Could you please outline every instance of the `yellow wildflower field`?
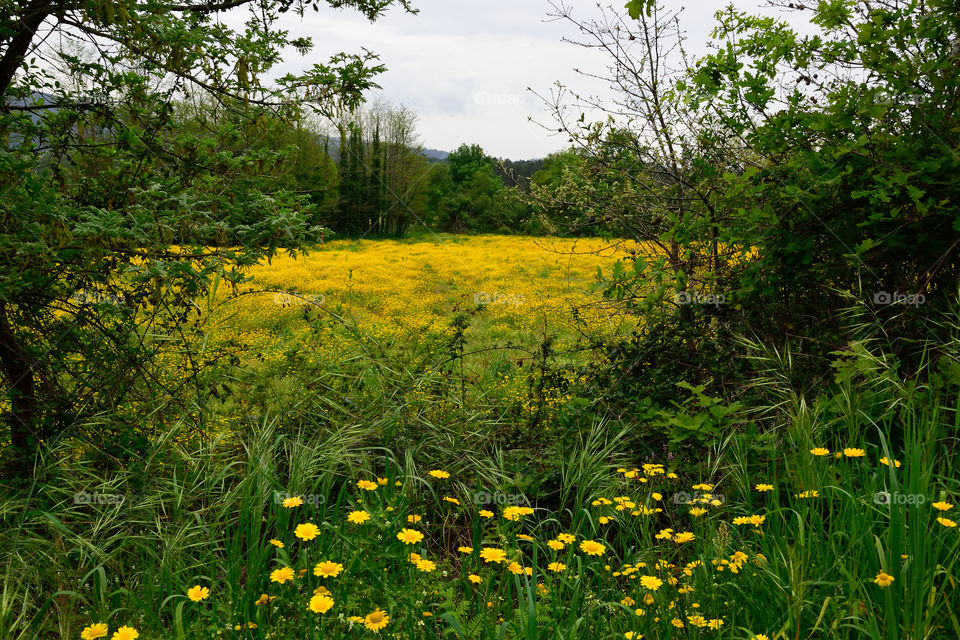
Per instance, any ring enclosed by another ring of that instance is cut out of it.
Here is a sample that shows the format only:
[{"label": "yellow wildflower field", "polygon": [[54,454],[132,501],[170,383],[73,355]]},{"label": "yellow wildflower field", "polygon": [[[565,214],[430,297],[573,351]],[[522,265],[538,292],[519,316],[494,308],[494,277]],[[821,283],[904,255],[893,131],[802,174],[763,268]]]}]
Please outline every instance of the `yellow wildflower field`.
[{"label": "yellow wildflower field", "polygon": [[[456,313],[483,309],[471,319],[470,330],[477,337],[533,345],[536,336],[549,334],[572,339],[578,331],[576,317],[591,331],[609,335],[624,331],[631,320],[615,314],[595,288],[598,267],[607,272],[615,260],[627,257],[628,245],[595,239],[530,238],[514,236],[462,236],[445,234],[417,240],[340,240],[315,248],[307,256],[282,256],[249,270],[252,281],[246,292],[263,291],[225,301],[218,310],[218,335],[269,349],[270,334],[283,341],[290,340],[276,331],[281,328],[296,333],[310,328],[302,321],[305,311],[331,314],[357,326],[377,342],[416,341],[449,330]],[[336,344],[324,347],[336,351]]]}]

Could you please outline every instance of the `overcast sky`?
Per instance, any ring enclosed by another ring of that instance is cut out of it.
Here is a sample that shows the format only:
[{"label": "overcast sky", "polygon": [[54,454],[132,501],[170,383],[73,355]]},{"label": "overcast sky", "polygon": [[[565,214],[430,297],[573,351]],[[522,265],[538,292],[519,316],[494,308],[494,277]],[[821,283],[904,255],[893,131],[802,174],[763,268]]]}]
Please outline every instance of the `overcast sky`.
[{"label": "overcast sky", "polygon": [[[462,143],[479,143],[489,155],[514,159],[542,157],[565,146],[566,139],[553,136],[528,118],[549,124],[549,110],[527,87],[546,95],[557,80],[585,94],[606,93],[606,86],[579,75],[573,69],[601,73],[608,62],[601,53],[563,42],[563,36],[578,36],[570,22],[550,21],[551,6],[546,0],[412,0],[420,12],[413,16],[394,8],[373,24],[354,11],[323,9],[284,21],[292,34],[312,36],[316,47],[306,59],[291,52],[280,71],[296,71],[339,51],[358,52],[363,46],[380,55],[388,69],[377,81],[383,89],[374,93],[393,103],[406,105],[417,114],[422,145],[450,152]],[[703,54],[715,11],[731,3],[714,0],[694,0],[683,14],[682,25],[688,36],[688,51]],[[580,16],[589,17],[598,13],[596,2],[588,0],[566,0]],[[763,0],[733,0],[735,6],[759,10]]]}]

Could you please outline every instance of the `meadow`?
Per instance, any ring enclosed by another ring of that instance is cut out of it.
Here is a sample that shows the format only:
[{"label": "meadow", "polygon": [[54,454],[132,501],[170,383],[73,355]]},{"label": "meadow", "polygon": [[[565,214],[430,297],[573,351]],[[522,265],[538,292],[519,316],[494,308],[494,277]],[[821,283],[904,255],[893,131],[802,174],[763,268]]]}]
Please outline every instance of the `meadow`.
[{"label": "meadow", "polygon": [[[93,445],[61,440],[43,459],[33,488],[0,501],[5,559],[0,597],[0,625],[7,638],[403,638],[607,638],[773,640],[811,638],[892,640],[959,638],[956,413],[936,403],[930,390],[899,379],[880,356],[865,349],[837,369],[837,380],[817,398],[803,399],[782,387],[775,428],[763,431],[732,417],[720,442],[708,448],[669,447],[654,428],[588,412],[591,391],[583,367],[592,362],[591,340],[628,335],[637,326],[611,308],[596,286],[596,269],[609,270],[628,247],[610,249],[605,241],[445,236],[403,241],[336,241],[299,258],[284,257],[252,269],[253,279],[235,291],[220,290],[203,302],[206,352],[221,355],[206,373],[233,388],[216,401],[204,432],[186,420],[133,412],[142,421],[156,420],[147,447],[121,465],[106,466]],[[183,375],[172,352],[170,380]]]}]

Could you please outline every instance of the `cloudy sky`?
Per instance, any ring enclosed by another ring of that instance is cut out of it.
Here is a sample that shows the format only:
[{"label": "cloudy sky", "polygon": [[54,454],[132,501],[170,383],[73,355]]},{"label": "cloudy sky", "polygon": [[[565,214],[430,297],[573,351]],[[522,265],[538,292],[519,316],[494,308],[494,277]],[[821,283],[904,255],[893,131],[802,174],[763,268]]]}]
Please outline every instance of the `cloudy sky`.
[{"label": "cloudy sky", "polygon": [[[547,0],[412,0],[419,13],[412,16],[394,8],[372,25],[354,11],[325,9],[288,20],[285,25],[293,33],[313,37],[315,50],[305,59],[291,52],[281,72],[295,71],[339,51],[358,52],[363,46],[379,54],[388,71],[378,78],[383,99],[410,107],[419,117],[419,130],[423,146],[450,151],[463,143],[479,143],[489,155],[514,159],[541,157],[562,148],[567,139],[554,136],[528,118],[548,125],[550,112],[539,98],[527,91],[528,87],[546,96],[557,80],[584,94],[610,95],[605,84],[584,77],[573,70],[602,73],[607,62],[602,53],[563,42],[563,37],[577,38],[577,32],[569,22],[550,20],[551,6]],[[730,4],[729,0],[697,0],[681,15],[690,53],[704,53],[715,11]],[[589,0],[566,0],[579,17],[597,16],[597,3]],[[734,0],[733,5],[759,11],[763,0]],[[625,0],[615,3],[622,8]]]}]

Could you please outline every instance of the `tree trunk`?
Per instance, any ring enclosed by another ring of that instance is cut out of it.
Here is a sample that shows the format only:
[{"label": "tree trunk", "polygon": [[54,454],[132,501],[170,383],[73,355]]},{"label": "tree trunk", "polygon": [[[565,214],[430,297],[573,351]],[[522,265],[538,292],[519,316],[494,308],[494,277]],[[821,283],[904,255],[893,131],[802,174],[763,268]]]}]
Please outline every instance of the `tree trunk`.
[{"label": "tree trunk", "polygon": [[37,431],[38,404],[35,382],[34,364],[14,334],[9,321],[5,303],[0,302],[0,369],[10,392],[12,408],[7,417],[11,435],[11,444],[15,455],[23,461],[31,460],[37,449],[39,438]]},{"label": "tree trunk", "polygon": [[38,1],[25,8],[20,17],[16,32],[12,34],[6,42],[7,46],[3,56],[0,60],[0,96],[3,96],[11,83],[16,72],[20,67],[38,29],[49,14],[49,3]]}]

